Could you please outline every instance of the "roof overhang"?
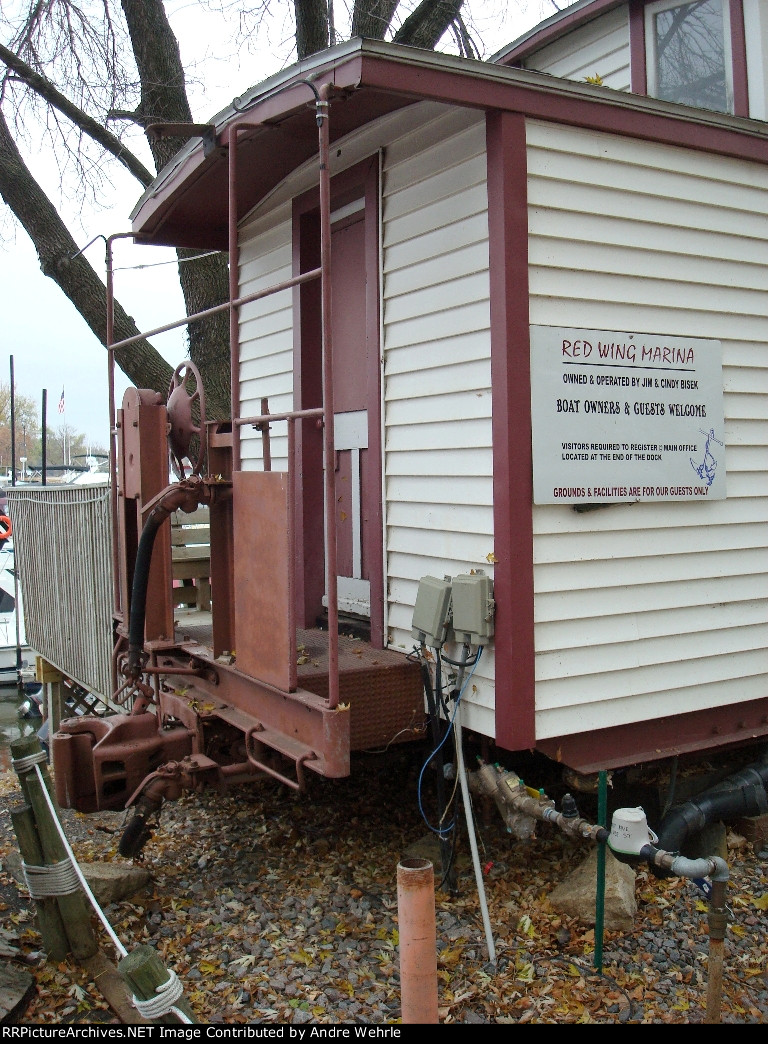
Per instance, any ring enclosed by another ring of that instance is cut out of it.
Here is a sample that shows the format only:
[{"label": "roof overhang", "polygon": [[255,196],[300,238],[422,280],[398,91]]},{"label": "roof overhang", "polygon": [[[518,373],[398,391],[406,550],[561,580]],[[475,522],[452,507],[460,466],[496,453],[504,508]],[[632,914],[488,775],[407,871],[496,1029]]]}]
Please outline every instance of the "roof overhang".
[{"label": "roof overhang", "polygon": [[515,64],[521,62],[532,53],[551,42],[584,25],[601,15],[619,6],[628,6],[628,0],[576,0],[576,2],[558,11],[548,18],[539,23],[530,30],[498,51],[490,58],[491,62],[502,64]]},{"label": "roof overhang", "polygon": [[240,220],[291,172],[318,152],[318,138],[314,92],[327,85],[331,92],[329,128],[331,145],[360,127],[398,109],[426,100],[489,111],[522,113],[527,116],[692,147],[768,162],[768,124],[689,108],[540,73],[376,41],[358,39],[323,52],[272,77],[245,93],[212,120],[210,134],[196,126],[198,136],[184,145],[143,194],[130,216],[135,240],[151,244],[226,250],[228,245],[229,144],[237,141],[236,217]]}]

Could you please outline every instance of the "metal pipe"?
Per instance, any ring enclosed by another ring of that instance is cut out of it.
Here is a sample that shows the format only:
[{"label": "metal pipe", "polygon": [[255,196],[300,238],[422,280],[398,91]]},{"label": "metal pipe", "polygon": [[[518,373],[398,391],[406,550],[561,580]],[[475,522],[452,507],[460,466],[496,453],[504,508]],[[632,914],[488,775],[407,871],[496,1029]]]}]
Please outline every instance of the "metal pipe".
[{"label": "metal pipe", "polygon": [[230,359],[231,371],[230,376],[232,435],[232,473],[239,472],[241,465],[240,430],[234,422],[239,413],[240,397],[239,393],[240,363],[239,310],[233,303],[238,296],[239,282],[237,210],[237,154],[238,128],[234,127],[230,133],[228,155],[228,249],[229,271],[229,315]]},{"label": "metal pipe", "polygon": [[397,882],[401,994],[401,1020],[403,1024],[438,1024],[438,1010],[436,929],[433,864],[428,860],[421,858],[405,858],[397,866]]},{"label": "metal pipe", "polygon": [[[109,462],[112,547],[112,569],[113,615],[116,619],[122,611],[120,600],[119,567],[119,535],[118,512],[117,463],[117,441],[115,387],[114,303],[114,281],[112,243],[116,239],[129,237],[129,233],[117,233],[105,238],[106,298],[106,319],[105,338],[108,361]],[[118,691],[116,662],[113,657],[111,683],[113,693]]]},{"label": "metal pipe", "polygon": [[317,121],[319,134],[320,198],[321,311],[322,331],[322,375],[324,418],[324,457],[326,552],[326,576],[329,640],[328,648],[329,664],[329,689],[328,704],[331,709],[337,708],[339,701],[338,645],[338,591],[337,568],[334,409],[333,376],[331,254],[329,129],[328,122],[330,85],[324,85],[316,102]]},{"label": "metal pipe", "polygon": [[708,924],[709,928],[709,958],[705,1024],[719,1024],[721,1020],[724,942],[727,926],[727,915],[725,897],[726,884],[729,878],[729,869],[725,860],[717,856],[690,859],[673,852],[662,850],[650,843],[640,849],[639,857],[653,866],[661,867],[675,876],[697,880],[708,876],[712,883],[709,898]]},{"label": "metal pipe", "polygon": [[[14,596],[14,613],[16,656],[15,664],[16,670],[16,685],[19,690],[23,691],[22,673],[21,620],[19,604],[19,578],[18,561],[15,555],[15,542],[14,540],[13,574]],[[16,482],[15,398],[14,356],[10,355],[10,415],[11,437],[11,486],[15,488]]]},{"label": "metal pipe", "polygon": [[725,899],[726,882],[713,877],[708,913],[709,943],[708,975],[705,1024],[717,1024],[721,1022],[721,1009],[723,978],[723,962],[724,944],[727,922]]},{"label": "metal pipe", "polygon": [[123,348],[156,335],[168,332],[195,321],[212,316],[226,310],[259,300],[293,287],[320,277],[320,269],[317,268],[275,284],[269,287],[235,299],[194,313],[188,314],[179,319],[158,327],[152,328],[122,340],[112,345],[112,349]]}]

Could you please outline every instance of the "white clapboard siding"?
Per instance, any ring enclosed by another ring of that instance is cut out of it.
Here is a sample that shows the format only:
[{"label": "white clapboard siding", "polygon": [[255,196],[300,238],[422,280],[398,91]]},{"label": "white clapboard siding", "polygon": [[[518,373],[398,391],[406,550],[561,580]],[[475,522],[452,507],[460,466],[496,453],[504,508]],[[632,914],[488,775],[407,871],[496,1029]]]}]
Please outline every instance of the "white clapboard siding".
[{"label": "white clapboard siding", "polygon": [[[240,314],[240,417],[258,416],[262,413],[261,399],[267,396],[270,413],[288,412],[293,409],[293,325],[292,290],[286,289],[242,306]],[[239,294],[244,296],[261,291],[289,279],[292,271],[291,234],[291,207],[287,203],[276,211],[248,222],[240,232]],[[241,428],[241,451],[243,468],[262,468],[262,435],[249,426]],[[287,467],[287,432],[285,422],[272,422],[269,433],[273,469],[278,470]]]},{"label": "white clapboard siding", "polygon": [[651,719],[673,707],[678,713],[732,704],[764,695],[768,665],[765,656],[768,605],[768,482],[766,472],[768,358],[764,347],[768,316],[764,254],[768,225],[768,171],[741,161],[531,121],[528,127],[531,323],[721,339],[723,348],[727,499],[705,503],[617,505],[580,514],[565,506],[534,507],[534,558],[537,737],[544,738]]},{"label": "white clapboard siding", "polygon": [[[387,590],[387,633],[392,647],[409,651],[414,644],[410,626],[420,577],[454,575],[485,567],[493,547],[491,413],[489,338],[488,231],[484,121],[476,115],[458,112],[432,120],[402,136],[384,151],[382,200],[385,514]],[[481,662],[463,699],[466,723],[490,736],[494,734],[492,660],[490,655]]]},{"label": "white clapboard siding", "polygon": [[525,67],[569,79],[583,81],[588,77],[600,76],[604,86],[617,90],[629,91],[630,83],[628,5],[623,5],[618,8],[565,35],[558,40],[542,48],[525,60]]}]

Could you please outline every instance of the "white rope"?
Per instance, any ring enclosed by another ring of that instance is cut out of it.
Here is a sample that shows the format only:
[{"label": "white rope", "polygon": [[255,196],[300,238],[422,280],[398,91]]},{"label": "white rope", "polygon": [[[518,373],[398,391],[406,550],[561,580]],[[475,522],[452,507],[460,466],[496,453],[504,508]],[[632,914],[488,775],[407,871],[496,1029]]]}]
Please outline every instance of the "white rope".
[{"label": "white rope", "polygon": [[34,899],[69,894],[79,890],[80,886],[76,872],[70,860],[66,859],[55,864],[40,866],[31,866],[22,861],[22,868],[29,893]]},{"label": "white rope", "polygon": [[155,996],[146,1000],[141,1000],[134,995],[131,1001],[140,1014],[149,1019],[155,1019],[172,1012],[179,1014],[174,1005],[183,995],[183,985],[174,972],[169,969],[169,979],[156,987],[157,992]]},{"label": "white rope", "polygon": [[[71,865],[90,902],[117,950],[124,958],[129,953],[120,941],[95,898],[78,864],[73,851],[63,830],[40,768],[40,763],[47,760],[45,753],[42,751],[11,762],[18,772],[27,771],[34,767],[46,802]],[[160,995],[143,1002],[133,998],[134,1005],[139,1009],[139,1005],[150,1005],[156,1001],[164,1006],[161,1014],[173,1013],[182,1023],[191,1024],[195,1021],[188,1017],[186,1013],[174,1006],[176,1001],[184,993],[179,980],[173,971],[169,971],[169,979],[156,989],[160,991],[172,989],[176,991],[176,981],[180,989],[179,993],[172,993],[170,998]]]},{"label": "white rope", "polygon": [[[18,759],[11,759],[12,767],[16,770],[18,774],[28,771],[36,765],[46,760],[46,756],[43,750],[37,752]],[[43,783],[43,789],[47,791]]]}]

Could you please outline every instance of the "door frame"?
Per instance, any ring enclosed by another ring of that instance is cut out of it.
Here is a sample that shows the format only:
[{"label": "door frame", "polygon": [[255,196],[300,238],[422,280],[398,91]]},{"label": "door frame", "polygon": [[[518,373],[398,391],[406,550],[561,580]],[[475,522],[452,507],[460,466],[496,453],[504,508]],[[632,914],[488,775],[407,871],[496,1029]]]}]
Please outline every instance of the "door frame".
[{"label": "door frame", "polygon": [[[370,611],[371,645],[384,648],[384,611],[380,340],[379,157],[377,153],[331,179],[331,212],[357,199],[364,198],[366,286],[365,297],[365,326],[367,346],[366,396],[368,412],[368,445],[370,480],[361,508],[370,554]],[[297,423],[293,466],[296,534],[296,612],[298,627],[312,627],[323,610],[322,599],[325,592],[323,502],[322,432],[314,420]],[[293,288],[294,371],[294,410],[315,409],[322,404],[321,328],[321,297],[318,279]],[[319,266],[319,193],[314,188],[293,200],[292,252],[294,276]]]}]

